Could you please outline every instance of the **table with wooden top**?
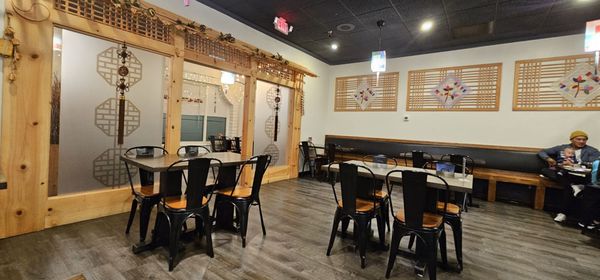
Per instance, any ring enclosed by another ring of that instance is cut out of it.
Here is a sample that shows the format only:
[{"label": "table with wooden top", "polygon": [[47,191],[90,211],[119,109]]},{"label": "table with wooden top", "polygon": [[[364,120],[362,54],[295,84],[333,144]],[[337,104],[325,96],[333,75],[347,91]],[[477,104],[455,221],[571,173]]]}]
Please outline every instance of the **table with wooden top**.
[{"label": "table with wooden top", "polygon": [[[437,171],[433,170],[402,166],[398,166],[386,164],[366,162],[355,160],[351,160],[344,163],[354,164],[360,166],[364,166],[370,169],[374,174],[376,179],[385,180],[386,176],[390,171],[397,170],[424,171],[435,175]],[[448,176],[450,177],[440,176],[449,184],[449,190],[464,193],[472,193],[473,187],[473,175],[469,174],[462,178],[462,174],[455,174],[455,176]],[[445,185],[439,180],[428,176],[428,186],[439,189],[445,189]],[[389,177],[392,182],[402,182],[402,174],[398,172],[399,173],[394,173]],[[371,176],[370,172],[364,169],[360,168],[358,170],[359,175],[364,176]],[[335,172],[339,172],[339,164],[332,164],[330,171]],[[327,172],[328,166],[323,166],[322,169]]]},{"label": "table with wooden top", "polygon": [[[236,183],[237,167],[248,161],[239,154],[231,152],[213,152],[215,153],[200,154],[196,156],[183,157],[176,154],[168,154],[159,156],[147,157],[130,157],[122,155],[121,160],[128,164],[150,172],[160,172],[160,178],[159,189],[162,196],[172,196],[181,195],[181,175],[180,171],[187,169],[188,163],[182,162],[176,165],[168,172],[167,171],[172,164],[180,160],[188,159],[207,158],[214,158],[222,161],[222,166],[219,170],[218,177],[218,183],[215,189],[233,187]],[[219,228],[233,229],[232,223],[233,221],[233,207],[228,207],[228,204],[222,204],[219,209],[216,221]],[[133,253],[137,253],[154,248],[158,244],[135,244]],[[212,166],[217,167],[218,163],[213,161]],[[172,176],[168,173],[177,173]],[[154,232],[158,232],[155,228]]]}]

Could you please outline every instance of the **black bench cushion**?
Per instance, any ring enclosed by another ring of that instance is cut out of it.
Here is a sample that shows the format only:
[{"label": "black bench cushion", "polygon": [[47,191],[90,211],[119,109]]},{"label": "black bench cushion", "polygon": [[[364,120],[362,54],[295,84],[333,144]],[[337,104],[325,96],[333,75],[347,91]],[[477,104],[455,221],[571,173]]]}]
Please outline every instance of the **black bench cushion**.
[{"label": "black bench cushion", "polygon": [[536,152],[474,147],[456,147],[431,144],[406,143],[386,141],[373,139],[364,139],[358,138],[354,139],[346,138],[341,138],[334,136],[326,135],[325,144],[333,143],[342,147],[354,148],[353,154],[364,155],[384,154],[389,156],[398,157],[400,153],[408,152],[414,150],[420,150],[434,155],[453,154],[462,154],[470,156],[477,161],[482,160],[486,162],[477,166],[485,168],[524,172],[535,173],[539,173],[540,169],[546,166],[545,162],[538,157]]}]

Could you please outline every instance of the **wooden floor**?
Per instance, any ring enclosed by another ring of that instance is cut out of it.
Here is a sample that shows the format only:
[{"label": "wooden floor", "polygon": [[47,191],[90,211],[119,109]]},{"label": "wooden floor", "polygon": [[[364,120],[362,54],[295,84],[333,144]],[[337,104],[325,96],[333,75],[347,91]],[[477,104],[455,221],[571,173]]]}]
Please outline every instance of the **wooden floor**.
[{"label": "wooden floor", "polygon": [[[263,238],[257,208],[251,208],[247,247],[242,249],[239,237],[231,233],[220,231],[213,234],[215,258],[211,259],[205,254],[204,243],[188,244],[181,260],[173,272],[169,273],[167,267],[167,251],[162,248],[136,255],[131,252],[131,246],[137,238],[137,219],[133,232],[128,236],[124,235],[127,213],[51,229],[36,233],[0,240],[0,279],[66,279],[82,274],[88,279],[337,279],[359,278],[383,280],[389,252],[367,251],[367,267],[360,270],[360,260],[351,240],[336,238],[331,257],[325,255],[335,207],[331,187],[326,184],[304,179],[279,182],[263,186],[261,195],[268,234]],[[482,205],[464,214],[464,271],[460,274],[438,268],[438,279],[600,279],[600,240],[580,234],[578,229],[559,225],[553,222],[549,213],[499,202],[489,203],[477,201]],[[413,273],[410,260],[399,257],[392,273],[392,279],[418,279]],[[451,233],[448,229],[449,263],[455,264]],[[401,241],[404,249],[408,240]],[[388,232],[388,244],[391,236]]]}]

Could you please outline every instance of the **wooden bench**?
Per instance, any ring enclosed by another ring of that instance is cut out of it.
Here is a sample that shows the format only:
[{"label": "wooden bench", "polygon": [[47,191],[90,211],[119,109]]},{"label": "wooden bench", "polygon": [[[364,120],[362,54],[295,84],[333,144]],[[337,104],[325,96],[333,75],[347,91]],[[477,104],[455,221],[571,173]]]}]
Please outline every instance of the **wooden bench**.
[{"label": "wooden bench", "polygon": [[496,198],[496,188],[497,182],[513,183],[536,187],[535,188],[535,195],[533,209],[543,209],[545,198],[545,190],[547,187],[556,188],[560,188],[560,186],[554,182],[535,173],[500,170],[496,169],[476,168],[474,172],[474,177],[478,179],[483,179],[488,180],[488,188],[487,201],[493,202]]}]

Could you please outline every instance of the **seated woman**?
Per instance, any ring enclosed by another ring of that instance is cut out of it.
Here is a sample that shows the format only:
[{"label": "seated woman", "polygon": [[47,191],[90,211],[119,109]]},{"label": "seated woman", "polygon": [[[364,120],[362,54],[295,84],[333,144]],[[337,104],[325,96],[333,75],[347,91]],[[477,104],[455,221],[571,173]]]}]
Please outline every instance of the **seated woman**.
[{"label": "seated woman", "polygon": [[[587,145],[588,135],[582,131],[578,130],[571,133],[570,138],[570,144],[559,145],[554,147],[542,150],[537,155],[548,163],[549,168],[542,168],[541,173],[550,179],[558,182],[562,185],[564,189],[560,212],[557,215],[554,220],[558,222],[562,222],[566,220],[567,215],[571,213],[575,201],[574,192],[580,187],[572,188],[573,185],[583,185],[587,183],[586,179],[578,176],[574,176],[560,172],[560,168],[556,168],[558,163],[557,161],[562,157],[562,164],[589,164],[600,157],[600,152],[595,148]],[[570,148],[574,151],[576,161],[572,163],[564,157],[565,149]]]}]

